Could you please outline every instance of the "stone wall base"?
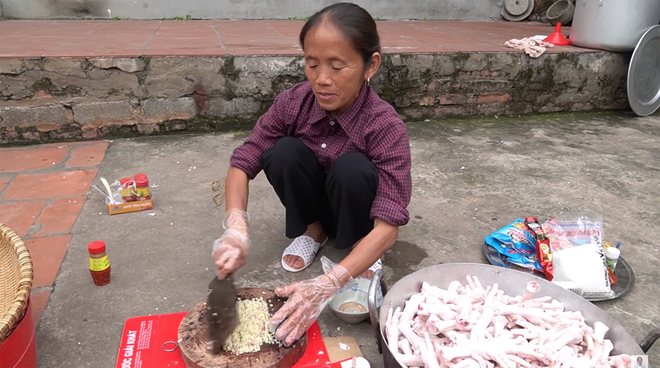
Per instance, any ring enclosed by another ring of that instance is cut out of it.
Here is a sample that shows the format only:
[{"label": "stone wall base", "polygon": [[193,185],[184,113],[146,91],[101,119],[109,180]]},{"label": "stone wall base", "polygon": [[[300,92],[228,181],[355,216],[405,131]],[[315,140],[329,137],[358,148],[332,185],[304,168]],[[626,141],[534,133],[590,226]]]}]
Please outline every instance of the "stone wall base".
[{"label": "stone wall base", "polygon": [[[68,140],[134,136],[178,132],[205,132],[251,129],[259,116],[267,110],[277,93],[304,79],[303,61],[300,56],[268,56],[240,57],[217,57],[100,58],[84,59],[0,59],[0,144],[49,142]],[[574,111],[616,110],[629,108],[625,91],[628,60],[625,55],[605,52],[546,53],[536,60],[518,52],[494,53],[384,54],[382,67],[371,82],[382,98],[391,103],[406,121],[414,120],[521,115]]]}]

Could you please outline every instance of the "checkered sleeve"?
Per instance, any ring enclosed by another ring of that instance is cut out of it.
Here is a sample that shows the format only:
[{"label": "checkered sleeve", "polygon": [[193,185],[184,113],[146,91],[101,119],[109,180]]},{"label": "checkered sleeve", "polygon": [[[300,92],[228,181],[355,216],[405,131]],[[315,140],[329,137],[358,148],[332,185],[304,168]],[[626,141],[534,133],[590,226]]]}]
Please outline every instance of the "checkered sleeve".
[{"label": "checkered sleeve", "polygon": [[289,91],[284,91],[276,97],[273,103],[267,112],[259,118],[254,128],[245,142],[234,150],[230,160],[230,165],[238,168],[244,171],[250,180],[254,179],[262,169],[260,161],[261,154],[266,150],[271,147],[281,138],[287,135],[287,119],[285,115],[290,102],[289,95]]},{"label": "checkered sleeve", "polygon": [[397,114],[393,113],[386,113],[384,117],[376,118],[375,130],[368,136],[368,144],[372,161],[379,171],[379,182],[375,199],[372,205],[371,218],[378,218],[394,226],[402,226],[407,224],[409,220],[409,214],[407,207],[410,202],[412,193],[411,160],[410,146],[406,128],[403,122]]}]

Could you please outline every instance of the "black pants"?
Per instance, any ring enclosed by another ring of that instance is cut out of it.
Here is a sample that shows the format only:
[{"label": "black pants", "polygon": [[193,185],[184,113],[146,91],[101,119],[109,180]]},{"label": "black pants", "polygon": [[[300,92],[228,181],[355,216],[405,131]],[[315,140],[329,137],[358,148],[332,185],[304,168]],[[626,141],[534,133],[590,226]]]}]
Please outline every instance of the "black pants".
[{"label": "black pants", "polygon": [[298,139],[291,137],[283,137],[274,146],[262,153],[261,164],[265,174],[286,209],[286,237],[293,238],[302,235],[310,224],[319,221],[327,234],[336,239],[335,248],[342,249],[351,247],[373,229],[374,222],[369,216],[378,185],[378,172],[375,166],[365,155],[355,152],[346,153],[337,158],[327,174],[313,152]]}]

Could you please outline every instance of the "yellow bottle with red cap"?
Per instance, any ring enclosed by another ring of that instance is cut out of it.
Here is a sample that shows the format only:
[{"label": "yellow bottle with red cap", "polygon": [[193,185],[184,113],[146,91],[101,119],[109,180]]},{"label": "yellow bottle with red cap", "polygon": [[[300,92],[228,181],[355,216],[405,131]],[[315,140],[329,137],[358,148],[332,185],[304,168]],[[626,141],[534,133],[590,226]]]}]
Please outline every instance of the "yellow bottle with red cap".
[{"label": "yellow bottle with red cap", "polygon": [[144,201],[142,200],[147,200],[151,199],[151,195],[149,186],[149,182],[146,174],[137,174],[134,179],[136,186],[136,194],[137,200]]},{"label": "yellow bottle with red cap", "polygon": [[89,265],[90,271],[93,281],[96,286],[103,286],[110,283],[110,276],[111,268],[106,251],[106,244],[102,241],[94,241],[88,244],[89,260]]}]

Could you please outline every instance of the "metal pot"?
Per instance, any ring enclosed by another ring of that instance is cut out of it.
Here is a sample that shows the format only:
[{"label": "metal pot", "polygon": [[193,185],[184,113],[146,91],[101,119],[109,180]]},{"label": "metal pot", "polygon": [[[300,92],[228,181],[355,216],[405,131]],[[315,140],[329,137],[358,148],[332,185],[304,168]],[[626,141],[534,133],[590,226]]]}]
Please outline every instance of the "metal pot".
[{"label": "metal pot", "polygon": [[393,285],[384,297],[380,310],[376,309],[375,296],[376,286],[380,281],[383,272],[379,270],[374,275],[370,289],[369,300],[369,308],[372,327],[378,344],[379,352],[383,354],[384,368],[406,367],[396,361],[389,350],[385,337],[384,325],[386,321],[389,308],[404,307],[404,302],[414,294],[419,292],[423,281],[442,288],[447,288],[451,281],[457,280],[464,284],[468,275],[477,277],[485,285],[497,283],[499,288],[509,295],[521,295],[525,293],[527,282],[536,281],[542,286],[539,295],[548,295],[562,302],[568,310],[578,310],[582,312],[587,323],[591,325],[599,320],[610,328],[605,337],[612,341],[614,348],[611,354],[615,355],[619,354],[644,355],[660,336],[660,326],[653,329],[639,345],[622,325],[598,307],[578,295],[539,277],[511,269],[485,264],[461,263],[453,263],[434,266],[422,269],[403,278]]},{"label": "metal pot", "polygon": [[628,52],[633,51],[644,32],[660,22],[660,1],[656,0],[576,0],[575,9],[569,38],[572,45],[581,47],[618,52]]}]

